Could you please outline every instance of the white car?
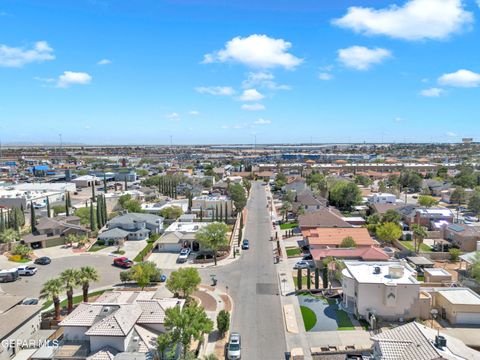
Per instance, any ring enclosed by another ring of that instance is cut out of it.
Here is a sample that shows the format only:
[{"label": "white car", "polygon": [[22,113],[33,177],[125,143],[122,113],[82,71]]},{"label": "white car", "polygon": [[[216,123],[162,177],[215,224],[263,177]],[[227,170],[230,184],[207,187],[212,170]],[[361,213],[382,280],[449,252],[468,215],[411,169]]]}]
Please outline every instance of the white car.
[{"label": "white car", "polygon": [[185,248],[181,250],[179,255],[177,259],[177,262],[182,263],[187,261],[191,251],[189,248]]},{"label": "white car", "polygon": [[241,358],[241,338],[239,333],[231,333],[229,341],[227,348],[227,359],[232,360],[237,360]]},{"label": "white car", "polygon": [[471,222],[478,222],[479,219],[477,217],[471,216],[465,216],[465,220]]},{"label": "white car", "polygon": [[296,263],[293,268],[296,269],[306,269],[310,268],[311,269],[315,268],[315,265],[314,261],[310,260],[301,260]]},{"label": "white car", "polygon": [[18,272],[19,275],[24,276],[32,276],[37,273],[37,268],[33,266],[22,266],[17,268]]}]

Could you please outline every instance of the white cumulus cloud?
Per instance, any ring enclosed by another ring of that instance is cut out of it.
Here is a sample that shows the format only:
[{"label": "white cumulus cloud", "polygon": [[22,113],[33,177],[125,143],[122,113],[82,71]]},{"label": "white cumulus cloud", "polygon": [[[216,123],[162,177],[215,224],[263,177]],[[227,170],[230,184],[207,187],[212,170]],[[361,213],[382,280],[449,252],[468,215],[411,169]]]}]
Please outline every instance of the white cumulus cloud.
[{"label": "white cumulus cloud", "polygon": [[365,7],[350,7],[345,15],[338,19],[333,20],[334,24],[341,27],[350,29],[358,33],[369,35],[385,35],[394,38],[398,38],[407,40],[440,39],[448,38],[451,34],[456,33],[470,26],[473,22],[473,13],[464,10],[464,6],[462,0],[411,0],[406,2],[403,6],[394,5],[381,9],[377,9]]},{"label": "white cumulus cloud", "polygon": [[272,90],[289,90],[290,86],[286,85],[278,84],[274,81],[275,77],[272,73],[263,71],[257,72],[248,72],[247,79],[242,82],[242,88],[248,88],[257,87],[266,88]]},{"label": "white cumulus cloud", "polygon": [[239,100],[247,102],[252,101],[258,101],[264,98],[265,96],[255,89],[245,89],[241,95],[240,94]]},{"label": "white cumulus cloud", "polygon": [[196,116],[200,115],[200,112],[196,110],[191,110],[190,112],[189,110],[189,115]]},{"label": "white cumulus cloud", "polygon": [[254,124],[259,125],[266,125],[271,124],[271,120],[263,119],[264,118],[260,118],[254,122]]},{"label": "white cumulus cloud", "polygon": [[207,54],[204,57],[203,63],[226,62],[233,62],[240,63],[253,68],[269,68],[282,67],[288,69],[293,69],[302,63],[302,59],[295,56],[288,52],[292,45],[291,43],[282,39],[271,38],[266,35],[253,34],[247,37],[236,37],[226,43],[224,49]]},{"label": "white cumulus cloud", "polygon": [[265,110],[265,106],[263,104],[255,103],[253,104],[244,104],[240,107],[244,110],[253,111],[258,111]]},{"label": "white cumulus cloud", "polygon": [[166,117],[166,118],[170,120],[179,120],[180,117],[178,113],[174,112],[171,113],[164,116]]},{"label": "white cumulus cloud", "polygon": [[218,96],[231,96],[235,94],[235,90],[231,87],[225,86],[213,86],[207,87],[204,86],[200,87],[196,87],[195,90],[200,93],[202,94],[206,94]]},{"label": "white cumulus cloud", "polygon": [[443,89],[435,87],[433,87],[431,88],[425,89],[421,91],[420,90],[420,95],[426,97],[438,97],[442,96],[445,92]]},{"label": "white cumulus cloud", "polygon": [[448,73],[443,75],[438,78],[438,83],[445,86],[460,87],[469,88],[476,87],[480,86],[480,74],[469,70],[461,69],[453,73]]},{"label": "white cumulus cloud", "polygon": [[319,74],[319,79],[325,81],[327,81],[333,79],[333,75],[331,73],[323,72]]},{"label": "white cumulus cloud", "polygon": [[338,59],[344,66],[358,70],[368,70],[372,65],[381,63],[386,59],[392,56],[390,51],[386,49],[380,48],[375,48],[371,49],[366,47],[360,46],[354,46],[338,50]]},{"label": "white cumulus cloud", "polygon": [[98,60],[97,65],[107,65],[112,63],[112,61],[108,59],[103,59],[99,61]]},{"label": "white cumulus cloud", "polygon": [[5,67],[21,67],[26,64],[34,62],[42,62],[55,59],[52,48],[48,44],[46,41],[37,41],[31,49],[16,47],[10,47],[4,44],[0,44],[0,66]]},{"label": "white cumulus cloud", "polygon": [[57,83],[57,87],[64,88],[70,87],[72,85],[85,85],[90,83],[92,79],[91,75],[85,72],[80,72],[66,71],[61,75],[59,77]]}]

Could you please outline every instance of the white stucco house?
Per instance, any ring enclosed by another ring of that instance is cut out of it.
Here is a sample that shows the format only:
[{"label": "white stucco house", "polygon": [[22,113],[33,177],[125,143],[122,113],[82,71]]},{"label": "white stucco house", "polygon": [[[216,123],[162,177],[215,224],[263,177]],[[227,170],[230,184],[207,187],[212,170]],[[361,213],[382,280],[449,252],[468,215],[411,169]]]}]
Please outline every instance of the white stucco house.
[{"label": "white stucco house", "polygon": [[142,240],[146,239],[153,234],[159,234],[163,232],[163,218],[157,215],[141,213],[126,213],[116,217],[113,219],[107,222],[107,230],[101,233],[97,238],[104,241],[113,241],[117,242],[122,239],[125,240]]},{"label": "white stucco house", "polygon": [[381,318],[387,320],[404,320],[416,318],[419,314],[419,294],[420,284],[416,279],[416,272],[406,264],[398,262],[375,262],[345,261],[345,267],[342,271],[342,281],[343,297],[342,304],[345,310],[369,321],[374,316],[377,320]]},{"label": "white stucco house", "polygon": [[[54,358],[70,358],[74,355],[74,359],[101,359],[100,355],[107,354],[117,355],[119,353],[145,353],[156,350],[156,340],[159,334],[165,332],[164,322],[166,309],[177,306],[184,307],[185,300],[174,298],[155,298],[155,292],[137,291],[133,292],[127,291],[113,291],[104,293],[93,303],[82,303],[59,324],[63,331],[63,339],[61,344],[54,354]],[[68,354],[71,349],[75,349],[75,354]]]}]

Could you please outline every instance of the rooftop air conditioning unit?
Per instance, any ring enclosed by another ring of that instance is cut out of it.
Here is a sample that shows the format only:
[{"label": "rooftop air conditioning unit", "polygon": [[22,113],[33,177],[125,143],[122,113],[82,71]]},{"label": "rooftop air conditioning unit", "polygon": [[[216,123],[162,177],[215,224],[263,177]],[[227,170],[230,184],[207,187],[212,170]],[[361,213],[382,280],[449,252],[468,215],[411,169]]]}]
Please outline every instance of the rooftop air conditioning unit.
[{"label": "rooftop air conditioning unit", "polygon": [[440,335],[436,335],[438,336],[435,336],[435,346],[440,349],[446,347],[447,343],[447,341],[445,337]]},{"label": "rooftop air conditioning unit", "polygon": [[374,274],[380,274],[381,272],[381,268],[379,266],[375,266],[374,269]]}]

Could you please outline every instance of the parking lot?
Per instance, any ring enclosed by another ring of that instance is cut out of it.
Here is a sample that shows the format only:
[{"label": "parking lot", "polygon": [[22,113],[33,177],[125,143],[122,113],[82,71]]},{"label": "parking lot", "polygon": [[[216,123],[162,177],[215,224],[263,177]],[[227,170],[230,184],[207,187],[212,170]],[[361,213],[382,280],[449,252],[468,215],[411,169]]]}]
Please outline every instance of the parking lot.
[{"label": "parking lot", "polygon": [[[79,268],[83,266],[91,266],[97,269],[100,276],[100,281],[91,285],[91,289],[109,286],[119,283],[119,273],[121,269],[112,266],[112,258],[100,255],[82,254],[80,255],[53,259],[51,264],[43,266],[39,265],[35,265],[38,269],[37,274],[25,277],[20,277],[17,281],[9,283],[1,283],[0,286],[1,291],[16,295],[28,297],[38,297],[43,284],[50,279],[59,276],[62,271],[69,268]],[[1,269],[7,269],[25,265],[8,261],[4,256],[0,256],[1,260],[0,265]],[[80,288],[75,291],[80,292]]]}]

